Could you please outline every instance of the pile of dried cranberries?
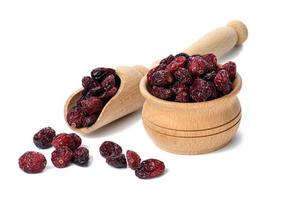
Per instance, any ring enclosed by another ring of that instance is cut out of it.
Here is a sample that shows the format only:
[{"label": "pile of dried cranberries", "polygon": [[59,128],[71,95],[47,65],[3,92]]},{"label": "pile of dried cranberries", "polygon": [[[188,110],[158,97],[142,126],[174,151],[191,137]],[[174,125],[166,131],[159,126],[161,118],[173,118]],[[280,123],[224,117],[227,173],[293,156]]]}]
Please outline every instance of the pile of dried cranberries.
[{"label": "pile of dried cranberries", "polygon": [[231,92],[233,88],[233,84],[232,83],[236,76],[236,64],[230,61],[222,65],[218,65],[216,56],[214,54],[196,55],[190,56],[184,53],[180,53],[175,56],[171,55],[161,61],[159,65],[148,72],[147,77],[148,84],[147,85],[148,91],[154,96],[164,100],[187,103],[188,102],[202,102],[218,98]]},{"label": "pile of dried cranberries", "polygon": [[114,69],[108,68],[97,68],[91,71],[91,76],[87,76],[83,77],[82,81],[82,85],[84,89],[81,96],[78,100],[76,105],[68,112],[67,116],[67,120],[70,126],[77,128],[88,127],[95,123],[100,113],[105,105],[116,93],[120,85],[120,79],[116,74]]}]

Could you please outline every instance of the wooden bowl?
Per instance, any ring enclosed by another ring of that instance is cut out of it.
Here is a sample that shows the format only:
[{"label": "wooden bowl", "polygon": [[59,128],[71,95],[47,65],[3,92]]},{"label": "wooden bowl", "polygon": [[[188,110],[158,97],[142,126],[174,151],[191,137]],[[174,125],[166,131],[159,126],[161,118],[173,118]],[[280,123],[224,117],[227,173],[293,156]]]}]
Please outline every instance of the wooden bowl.
[{"label": "wooden bowl", "polygon": [[229,94],[217,99],[205,102],[195,103],[180,103],[162,100],[150,94],[147,89],[147,81],[146,76],[140,81],[140,91],[146,100],[143,107],[142,116],[144,126],[154,143],[162,149],[173,153],[182,154],[200,154],[210,152],[218,149],[229,143],[229,142],[235,134],[239,126],[241,118],[241,106],[237,97],[242,85],[242,81],[240,76],[238,73],[233,83],[233,89]]}]

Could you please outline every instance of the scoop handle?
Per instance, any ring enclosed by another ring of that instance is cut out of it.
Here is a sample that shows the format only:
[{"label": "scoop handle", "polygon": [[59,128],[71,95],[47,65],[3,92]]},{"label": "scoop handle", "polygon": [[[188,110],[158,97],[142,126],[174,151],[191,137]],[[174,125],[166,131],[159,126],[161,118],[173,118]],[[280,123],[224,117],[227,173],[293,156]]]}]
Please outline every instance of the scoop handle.
[{"label": "scoop handle", "polygon": [[242,22],[237,20],[233,20],[228,23],[225,27],[221,27],[214,30],[210,32],[204,36],[194,43],[184,51],[186,53],[190,55],[199,54],[213,53],[218,57],[220,57],[228,52],[233,48],[238,45],[240,45],[244,42],[245,42],[248,36],[248,31],[246,25]]}]

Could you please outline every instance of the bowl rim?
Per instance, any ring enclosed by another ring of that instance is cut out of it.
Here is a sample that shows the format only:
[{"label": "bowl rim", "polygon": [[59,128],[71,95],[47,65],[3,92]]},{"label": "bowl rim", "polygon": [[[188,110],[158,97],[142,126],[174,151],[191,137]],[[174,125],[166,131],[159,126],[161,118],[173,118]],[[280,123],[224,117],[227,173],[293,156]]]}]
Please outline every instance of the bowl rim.
[{"label": "bowl rim", "polygon": [[191,109],[196,109],[206,107],[211,107],[217,104],[222,104],[223,102],[233,98],[238,94],[241,89],[242,85],[242,81],[241,77],[237,72],[235,80],[233,82],[233,90],[228,94],[216,99],[208,101],[203,102],[199,102],[183,103],[164,100],[156,97],[149,93],[147,89],[147,75],[146,75],[141,79],[140,84],[140,91],[143,96],[146,100],[162,106],[170,108]]}]

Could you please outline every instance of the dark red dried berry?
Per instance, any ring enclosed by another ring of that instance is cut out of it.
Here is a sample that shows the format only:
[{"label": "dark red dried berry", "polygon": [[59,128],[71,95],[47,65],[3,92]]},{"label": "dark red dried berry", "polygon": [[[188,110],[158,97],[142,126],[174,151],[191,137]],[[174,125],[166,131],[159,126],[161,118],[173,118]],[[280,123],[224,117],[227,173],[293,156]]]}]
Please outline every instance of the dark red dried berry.
[{"label": "dark red dried berry", "polygon": [[175,55],[175,58],[181,56],[182,56],[188,59],[189,57],[189,55],[185,53],[181,52],[183,53],[179,53]]},{"label": "dark red dried berry", "polygon": [[99,116],[99,114],[92,114],[94,115],[89,115],[91,116],[84,117],[83,122],[83,127],[88,127],[94,124],[97,120]]},{"label": "dark red dried berry", "polygon": [[43,171],[46,166],[47,162],[47,161],[44,155],[38,152],[30,151],[28,151],[21,156],[18,161],[20,169],[27,173],[38,173]]},{"label": "dark red dried berry", "polygon": [[99,149],[101,155],[106,158],[106,157],[113,156],[117,156],[121,154],[122,152],[122,148],[117,144],[111,141],[106,141],[102,143]]},{"label": "dark red dried berry", "polygon": [[174,73],[174,76],[176,80],[183,84],[187,85],[191,85],[192,83],[192,77],[187,69],[183,68],[181,68],[177,69]]},{"label": "dark red dried berry", "polygon": [[190,102],[190,100],[189,93],[185,91],[182,91],[176,95],[175,100],[176,102],[180,102],[185,103]]},{"label": "dark red dried berry", "polygon": [[171,84],[173,81],[173,77],[169,71],[167,70],[160,70],[155,72],[151,75],[150,79],[150,83],[148,84],[158,86],[163,86]]},{"label": "dark red dried berry", "polygon": [[73,153],[73,163],[80,166],[86,166],[88,165],[89,157],[89,150],[85,147],[80,147],[76,149]]},{"label": "dark red dried berry", "polygon": [[166,100],[171,98],[173,95],[173,93],[171,89],[163,88],[164,87],[153,86],[151,89],[151,91],[152,95],[161,99],[162,99]]},{"label": "dark red dried berry", "polygon": [[163,174],[165,170],[165,166],[163,162],[159,160],[155,159],[146,159],[148,160],[144,160],[135,171],[135,175],[139,178],[143,179],[147,179],[157,177]]},{"label": "dark red dried berry", "polygon": [[196,55],[194,56],[190,56],[188,60],[188,64],[187,67],[192,76],[196,77],[198,76],[202,76],[207,70],[207,63],[203,58],[202,56]]},{"label": "dark red dried berry", "polygon": [[219,96],[218,92],[213,82],[208,82],[208,83],[210,87],[212,92],[211,95],[208,100],[210,100],[218,98]]},{"label": "dark red dried berry", "polygon": [[102,81],[108,76],[112,74],[115,75],[115,70],[110,68],[97,68],[91,71],[91,77],[96,81],[100,83]]},{"label": "dark red dried berry", "polygon": [[81,107],[85,114],[90,115],[101,112],[101,111],[103,107],[103,102],[97,97],[92,96],[92,97],[89,98],[85,100],[82,100],[80,103]]},{"label": "dark red dried berry", "polygon": [[213,81],[217,73],[216,71],[213,71],[206,73],[203,77],[202,79],[208,81]]},{"label": "dark red dried berry", "polygon": [[224,94],[228,94],[232,89],[232,84],[230,80],[228,72],[225,70],[219,70],[215,78],[214,79],[214,83],[217,89],[218,90],[222,92]]},{"label": "dark red dried berry", "polygon": [[34,144],[39,148],[41,149],[45,149],[51,147],[52,145],[53,138],[56,136],[55,130],[50,127],[47,127],[40,130],[34,135],[33,140]]},{"label": "dark red dried berry", "polygon": [[[82,143],[82,139],[79,137],[81,136],[79,136],[75,133],[74,133],[69,134],[71,135],[74,141],[75,147],[74,146],[75,149],[79,147]],[[71,150],[75,150],[73,149],[71,148]]]},{"label": "dark red dried berry", "polygon": [[202,55],[203,59],[206,61],[207,65],[207,70],[205,71],[210,72],[216,70],[217,66],[217,59],[215,55],[211,53],[207,54]]},{"label": "dark red dried berry", "polygon": [[96,96],[100,96],[104,90],[103,89],[101,86],[97,86],[93,88],[92,88],[88,91],[87,92],[84,96],[86,97],[83,99],[91,98],[89,97]]},{"label": "dark red dried berry", "polygon": [[175,58],[172,62],[168,64],[166,68],[169,72],[174,73],[176,70],[185,66],[187,59],[186,57],[182,56],[177,56],[179,57],[175,57]]},{"label": "dark red dried berry", "polygon": [[62,146],[53,151],[51,155],[51,160],[54,166],[58,168],[63,168],[68,166],[71,162],[73,157],[73,153],[71,149],[70,149],[66,146]]},{"label": "dark red dried berry", "polygon": [[160,61],[160,64],[165,64],[162,66],[165,66],[172,62],[173,61],[175,57],[173,55],[169,55],[169,56],[165,58]]},{"label": "dark red dried berry", "polygon": [[236,75],[236,64],[234,62],[230,61],[224,64],[225,65],[220,66],[220,69],[223,69],[227,71],[229,75],[230,80],[233,81],[235,79]]},{"label": "dark red dried berry", "polygon": [[59,134],[53,139],[52,144],[56,149],[61,147],[65,146],[72,150],[75,150],[77,147],[75,143],[75,141],[74,136],[73,136],[70,134],[65,133],[61,133]]},{"label": "dark red dried berry", "polygon": [[134,169],[138,168],[139,165],[141,160],[140,156],[135,152],[130,150],[127,150],[126,154],[128,165],[131,169],[136,170]]},{"label": "dark red dried berry", "polygon": [[109,90],[115,86],[115,76],[112,74],[108,76],[102,81],[101,85],[104,91],[105,90]]},{"label": "dark red dried berry", "polygon": [[118,90],[116,87],[111,88],[110,90],[106,91],[100,96],[99,97],[101,100],[106,102],[107,101],[115,95]]},{"label": "dark red dried berry", "polygon": [[82,86],[86,89],[88,90],[92,88],[97,86],[97,85],[94,81],[90,76],[84,76],[82,80]]},{"label": "dark red dried berry", "polygon": [[207,101],[210,96],[211,96],[212,92],[211,88],[207,81],[205,81],[201,79],[195,79],[192,86],[190,88],[190,95],[193,100],[197,102],[200,102]]},{"label": "dark red dried berry", "polygon": [[189,90],[187,86],[186,85],[179,82],[175,82],[171,88],[171,89],[175,94],[179,94],[180,92],[184,91],[188,92]]},{"label": "dark red dried berry", "polygon": [[82,127],[82,123],[84,118],[84,114],[82,110],[77,106],[75,107],[74,107],[68,112],[67,117],[67,121],[69,125],[75,128],[79,128]]},{"label": "dark red dried berry", "polygon": [[121,155],[114,156],[110,156],[106,158],[106,162],[111,166],[117,168],[126,168],[127,166],[127,162],[124,154],[119,154]]}]

